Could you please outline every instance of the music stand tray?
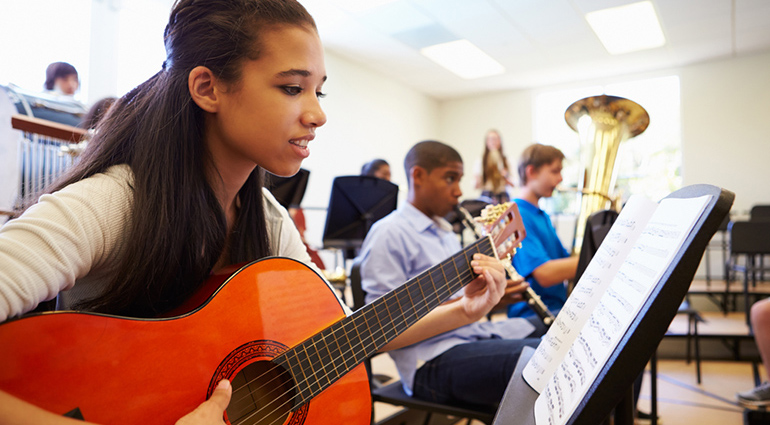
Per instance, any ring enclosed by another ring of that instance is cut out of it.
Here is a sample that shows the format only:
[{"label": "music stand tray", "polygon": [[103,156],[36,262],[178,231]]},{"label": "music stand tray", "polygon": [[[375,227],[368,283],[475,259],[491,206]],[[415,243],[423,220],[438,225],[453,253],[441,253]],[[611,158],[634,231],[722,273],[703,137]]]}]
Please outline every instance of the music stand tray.
[{"label": "music stand tray", "polygon": [[323,238],[324,248],[338,248],[350,251],[359,248],[372,225],[377,221],[396,209],[397,203],[398,186],[386,180],[370,176],[339,176],[334,179],[332,187]]}]

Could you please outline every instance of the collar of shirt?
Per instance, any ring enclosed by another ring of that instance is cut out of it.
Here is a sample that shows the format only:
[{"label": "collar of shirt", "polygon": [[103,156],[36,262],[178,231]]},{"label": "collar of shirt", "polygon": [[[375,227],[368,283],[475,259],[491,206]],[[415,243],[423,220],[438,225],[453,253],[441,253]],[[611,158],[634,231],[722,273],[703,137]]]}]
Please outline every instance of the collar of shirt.
[{"label": "collar of shirt", "polygon": [[524,199],[516,198],[514,201],[520,209],[526,209],[532,213],[536,213],[542,215],[546,213],[537,206]]},{"label": "collar of shirt", "polygon": [[446,232],[452,232],[453,230],[451,224],[443,218],[438,216],[431,218],[426,215],[409,202],[405,202],[400,208],[402,210],[402,214],[407,218],[410,224],[414,227],[417,232],[423,232],[431,228]]}]

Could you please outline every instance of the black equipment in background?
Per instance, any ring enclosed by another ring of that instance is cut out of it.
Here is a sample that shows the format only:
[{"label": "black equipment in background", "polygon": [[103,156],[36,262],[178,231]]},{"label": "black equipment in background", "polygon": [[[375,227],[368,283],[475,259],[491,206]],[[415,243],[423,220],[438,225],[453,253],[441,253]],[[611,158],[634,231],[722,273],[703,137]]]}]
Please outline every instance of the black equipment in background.
[{"label": "black equipment in background", "polygon": [[323,238],[324,248],[336,248],[346,250],[345,258],[354,258],[356,251],[362,244],[366,235],[373,224],[397,208],[397,202],[398,186],[386,180],[368,176],[339,176],[334,179],[332,187]]},{"label": "black equipment in background", "polygon": [[602,210],[591,214],[586,221],[583,241],[580,253],[574,282],[578,282],[589,263],[617,218],[619,214],[616,210]]},{"label": "black equipment in background", "polygon": [[0,90],[4,90],[16,108],[19,114],[51,121],[76,127],[80,125],[87,111],[86,107],[78,101],[62,96],[56,96],[45,93],[39,93],[25,90],[12,84],[5,86],[0,86]]},{"label": "black equipment in background", "polygon": [[294,176],[288,177],[281,177],[270,174],[266,176],[265,186],[282,206],[287,209],[292,208],[299,208],[307,187],[310,171],[301,168]]}]

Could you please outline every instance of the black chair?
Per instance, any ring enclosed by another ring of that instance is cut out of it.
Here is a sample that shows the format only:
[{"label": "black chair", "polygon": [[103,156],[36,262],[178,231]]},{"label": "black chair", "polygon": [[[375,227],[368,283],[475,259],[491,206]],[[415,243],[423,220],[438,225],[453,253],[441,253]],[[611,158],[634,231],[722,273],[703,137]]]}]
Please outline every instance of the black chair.
[{"label": "black chair", "polygon": [[[719,240],[715,241],[713,237],[707,246],[704,255],[706,284],[708,289],[710,286],[711,278],[710,255],[710,251],[714,249],[720,250],[722,254],[722,264],[724,265],[723,278],[724,282],[728,280],[729,271],[727,267],[727,257],[729,245],[728,238],[728,227],[730,220],[729,213],[720,225],[715,235],[719,234]],[[726,312],[726,308],[727,300],[723,300],[722,306],[724,307],[724,311]]]},{"label": "black chair", "polygon": [[[495,411],[488,411],[469,406],[456,406],[437,403],[423,400],[407,395],[404,391],[400,380],[384,385],[384,378],[391,379],[380,375],[372,375],[371,361],[368,357],[363,361],[370,377],[370,384],[373,402],[379,402],[425,412],[424,425],[429,424],[433,414],[448,415],[467,419],[468,425],[475,419],[489,425],[493,423]],[[366,294],[362,287],[360,269],[360,258],[353,261],[350,274],[350,282],[355,311],[366,305],[365,298]]]},{"label": "black chair", "polygon": [[750,221],[770,221],[770,205],[756,205],[751,208],[750,213]]},{"label": "black chair", "polygon": [[[751,208],[749,221],[770,221],[770,205],[756,205]],[[764,264],[765,256],[763,255],[758,256],[760,264],[761,271],[760,272],[760,279],[764,281]]]},{"label": "black chair", "polygon": [[[750,316],[749,283],[751,279],[752,286],[756,286],[757,275],[770,270],[761,263],[757,258],[770,254],[770,221],[743,221],[739,222],[732,222],[729,227],[730,239],[730,254],[729,267],[731,272],[743,273],[743,291],[747,325],[751,326]],[[740,256],[746,257],[742,266],[740,263]],[[730,281],[726,286],[726,296],[729,287]]]}]

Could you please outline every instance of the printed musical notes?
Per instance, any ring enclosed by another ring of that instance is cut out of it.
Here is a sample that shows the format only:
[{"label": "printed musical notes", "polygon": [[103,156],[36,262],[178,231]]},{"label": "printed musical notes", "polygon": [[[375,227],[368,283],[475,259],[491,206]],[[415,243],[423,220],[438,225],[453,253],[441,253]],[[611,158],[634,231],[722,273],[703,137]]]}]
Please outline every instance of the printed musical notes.
[{"label": "printed musical notes", "polygon": [[540,395],[535,404],[535,418],[538,425],[548,424],[559,425],[567,423],[578,404],[624,335],[679,250],[708,203],[710,197],[692,198],[666,198],[658,204],[640,197],[632,197],[624,208],[546,335],[523,371],[523,377]]}]

